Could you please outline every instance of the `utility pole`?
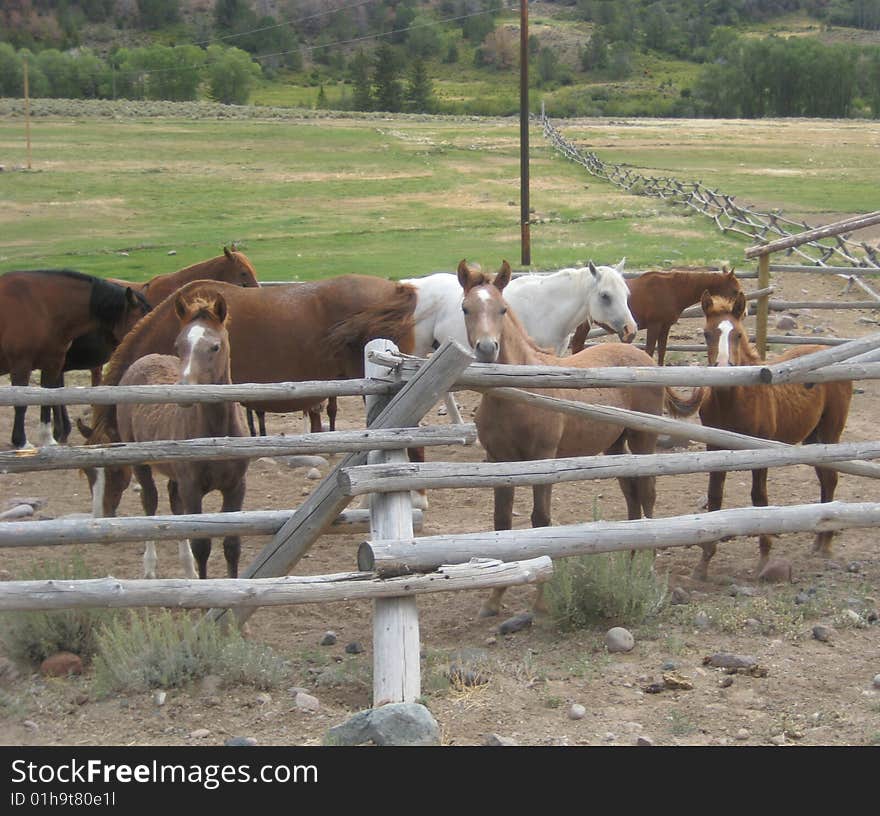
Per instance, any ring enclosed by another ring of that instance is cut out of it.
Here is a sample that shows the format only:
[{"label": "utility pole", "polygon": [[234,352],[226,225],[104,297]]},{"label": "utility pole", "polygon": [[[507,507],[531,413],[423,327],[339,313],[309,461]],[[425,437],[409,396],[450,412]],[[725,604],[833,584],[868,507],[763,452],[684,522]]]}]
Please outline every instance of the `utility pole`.
[{"label": "utility pole", "polygon": [[529,103],[528,80],[528,0],[520,0],[521,23],[520,30],[520,167],[521,189],[521,262],[523,266],[531,266],[530,241],[529,169]]}]

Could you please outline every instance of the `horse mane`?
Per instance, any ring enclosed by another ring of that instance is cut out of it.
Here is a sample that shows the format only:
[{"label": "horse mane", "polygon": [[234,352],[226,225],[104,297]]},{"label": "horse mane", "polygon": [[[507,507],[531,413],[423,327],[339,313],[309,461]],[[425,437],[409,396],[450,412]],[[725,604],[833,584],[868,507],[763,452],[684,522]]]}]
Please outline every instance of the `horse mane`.
[{"label": "horse mane", "polygon": [[513,309],[509,307],[505,315],[515,327],[522,336],[524,342],[532,351],[555,358],[555,350],[546,348],[538,345],[527,331]]},{"label": "horse mane", "polygon": [[[350,315],[331,327],[326,336],[327,350],[331,355],[343,357],[354,348],[362,351],[363,347],[370,339],[387,338],[400,345],[404,338],[411,336],[415,326],[414,313],[417,301],[417,289],[409,284],[395,283],[393,292],[377,305],[358,313]],[[410,348],[401,350],[411,351],[411,343]]]},{"label": "horse mane", "polygon": [[[126,291],[127,287],[94,277],[90,299],[90,310],[99,320],[102,324],[111,325],[117,322],[121,314],[125,312],[128,304]],[[133,294],[138,304],[143,310],[145,314],[150,312],[152,308],[147,300],[139,291],[132,289]]]},{"label": "horse mane", "polygon": [[[205,296],[197,296],[191,300],[185,302],[188,312],[188,321],[193,322],[200,319],[205,319],[218,324],[220,324],[214,311],[214,306],[216,299]],[[231,322],[231,315],[227,312],[226,321],[222,324],[228,329]]]}]

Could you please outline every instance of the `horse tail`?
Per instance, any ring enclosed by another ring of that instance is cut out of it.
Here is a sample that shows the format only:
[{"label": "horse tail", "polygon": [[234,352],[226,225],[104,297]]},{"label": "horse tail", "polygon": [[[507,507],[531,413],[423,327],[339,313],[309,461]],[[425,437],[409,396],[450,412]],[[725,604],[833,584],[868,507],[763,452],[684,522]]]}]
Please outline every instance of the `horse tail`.
[{"label": "horse tail", "polygon": [[665,387],[664,392],[664,404],[668,411],[675,417],[689,417],[696,413],[701,406],[704,399],[708,392],[707,388],[702,385],[693,389],[689,397],[682,396],[682,393],[670,387]]},{"label": "horse tail", "polygon": [[409,284],[395,283],[393,291],[389,295],[376,305],[350,315],[333,326],[327,334],[327,344],[333,354],[355,349],[361,352],[365,344],[372,339],[385,338],[393,340],[404,353],[413,353],[415,342],[414,330],[415,326],[414,315],[417,299],[417,289]]}]

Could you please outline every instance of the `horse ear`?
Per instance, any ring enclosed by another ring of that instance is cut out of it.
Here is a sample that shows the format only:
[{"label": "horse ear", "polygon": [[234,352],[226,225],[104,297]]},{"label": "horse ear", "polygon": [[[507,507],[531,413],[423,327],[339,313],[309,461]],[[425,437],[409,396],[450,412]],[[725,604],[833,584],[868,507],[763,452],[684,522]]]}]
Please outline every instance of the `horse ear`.
[{"label": "horse ear", "polygon": [[220,293],[216,293],[215,300],[213,306],[213,312],[217,319],[221,324],[225,324],[228,316],[228,307],[225,299]]},{"label": "horse ear", "polygon": [[182,295],[177,293],[174,303],[175,312],[181,322],[185,320],[189,312],[189,308]]},{"label": "horse ear", "polygon": [[[232,258],[232,252],[231,252],[229,247],[225,245],[224,244],[223,251],[224,249],[224,254],[227,258],[231,260]],[[234,243],[233,245],[233,251],[234,249]]]},{"label": "horse ear", "polygon": [[712,307],[713,303],[713,298],[711,294],[708,290],[704,290],[701,297],[701,307],[705,315],[709,316],[708,315]]},{"label": "horse ear", "polygon": [[740,319],[745,314],[747,305],[745,295],[741,290],[736,295],[731,312],[736,319]]},{"label": "horse ear", "polygon": [[595,265],[592,260],[588,260],[588,267],[590,271],[594,278],[598,278],[598,271]]},{"label": "horse ear", "polygon": [[473,286],[470,269],[467,264],[466,259],[462,259],[458,266],[457,272],[458,280],[464,291],[467,292]]},{"label": "horse ear", "polygon": [[500,291],[503,291],[511,279],[512,270],[509,264],[506,260],[502,260],[502,264],[493,281],[494,286]]},{"label": "horse ear", "polygon": [[625,267],[626,257],[623,257],[616,266],[616,270],[620,273],[623,273]]},{"label": "horse ear", "polygon": [[128,307],[135,307],[138,305],[138,301],[132,288],[127,286],[125,296]]}]

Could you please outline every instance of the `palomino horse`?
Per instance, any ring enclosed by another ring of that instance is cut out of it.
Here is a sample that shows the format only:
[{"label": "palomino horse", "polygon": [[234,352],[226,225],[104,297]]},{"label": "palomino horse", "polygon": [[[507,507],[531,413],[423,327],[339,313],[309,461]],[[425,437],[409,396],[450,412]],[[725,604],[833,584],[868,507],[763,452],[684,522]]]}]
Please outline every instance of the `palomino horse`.
[{"label": "palomino horse", "polygon": [[[119,385],[173,384],[200,385],[230,383],[230,345],[226,326],[227,308],[222,295],[216,294],[213,300],[173,298],[174,311],[179,321],[179,331],[174,342],[176,355],[149,354],[136,360],[120,379]],[[141,500],[145,515],[155,515],[158,501],[153,469],[168,478],[168,491],[172,512],[177,515],[201,513],[203,497],[216,489],[222,493],[222,512],[240,511],[244,500],[247,460],[187,461],[134,466],[134,475],[142,487]],[[175,404],[142,405],[122,404],[117,409],[119,439],[124,442],[141,442],[167,439],[178,440],[211,437],[238,437],[246,435],[241,407],[236,403],[223,402],[214,404],[198,403],[186,406]],[[188,577],[196,577],[193,554],[198,565],[198,577],[206,578],[211,538],[198,538],[180,543],[180,557]],[[237,578],[241,539],[237,536],[226,536],[223,543],[228,577]],[[155,541],[148,541],[144,557],[145,578],[155,578],[157,562]]]},{"label": "palomino horse", "polygon": [[[170,273],[159,275],[143,283],[129,283],[116,279],[108,279],[114,283],[129,286],[144,297],[151,307],[155,307],[170,294],[186,284],[196,280],[218,280],[245,287],[259,287],[254,267],[244,253],[224,247],[224,254]],[[63,370],[91,370],[92,386],[100,385],[102,367],[110,358],[119,341],[107,333],[96,331],[77,337],[68,349]],[[55,438],[61,442],[67,441],[71,427],[68,413],[64,406],[56,406],[53,413]]]},{"label": "palomino horse", "polygon": [[[537,408],[497,397],[490,390],[484,393],[476,415],[478,437],[486,451],[488,462],[519,461],[624,452],[626,445],[632,453],[651,453],[655,451],[656,434]],[[592,347],[570,357],[560,358],[536,346],[502,296],[510,278],[510,268],[506,260],[494,279],[472,269],[463,261],[459,264],[458,277],[464,292],[462,307],[469,340],[479,361],[488,363],[570,366],[582,368],[609,366],[651,366],[654,362],[645,352],[626,344],[603,344]],[[663,412],[664,387],[573,389],[533,389],[538,393],[584,402],[616,406],[658,415]],[[652,516],[655,499],[655,477],[619,478],[630,519]],[[501,530],[511,529],[514,494],[514,487],[501,487],[494,490],[494,529]],[[533,486],[532,527],[550,526],[552,485]],[[499,612],[503,590],[493,590],[480,615],[493,615]],[[630,320],[624,333],[625,338],[635,331],[634,321]]]},{"label": "palomino horse", "polygon": [[[705,269],[673,269],[666,271],[650,271],[626,281],[630,292],[628,305],[640,329],[646,329],[646,352],[652,357],[656,347],[658,364],[664,364],[669,332],[687,307],[699,303],[703,292],[708,291],[712,294],[732,298],[741,290],[733,270],[724,265],[721,272]],[[573,353],[583,349],[590,324],[585,322],[576,330],[571,346]]]},{"label": "palomino horse", "polygon": [[[124,287],[76,271],[63,269],[10,272],[0,276],[0,373],[10,373],[12,385],[27,385],[32,371],[40,368],[43,387],[59,387],[62,383],[62,372],[66,353],[74,339],[86,333],[95,332],[117,344],[125,334],[150,308],[146,300],[129,287]],[[26,438],[25,425],[26,406],[15,407],[12,444],[16,448],[31,447]],[[51,427],[51,408],[44,405],[41,409],[41,445],[55,444]]]},{"label": "palomino horse", "polygon": [[[241,383],[341,379],[364,377],[363,347],[373,338],[391,338],[405,353],[413,350],[413,313],[416,297],[414,288],[372,276],[346,275],[291,287],[243,288],[218,282],[196,281],[178,291],[187,302],[199,298],[209,300],[221,293],[228,307],[232,382]],[[104,376],[105,384],[117,384],[129,366],[138,358],[149,353],[171,354],[178,329],[173,299],[166,299],[124,339],[112,356]],[[118,441],[116,406],[92,406],[95,427],[90,439],[94,443]],[[320,402],[318,398],[247,402],[251,408],[281,413],[306,410]],[[103,505],[94,507],[96,515],[113,515],[124,487],[117,472],[112,490],[110,469]]]},{"label": "palomino horse", "polygon": [[[538,345],[555,350],[558,357],[563,354],[573,331],[585,320],[593,321],[624,338],[634,325],[627,303],[629,291],[621,274],[622,262],[615,267],[595,266],[591,260],[586,267],[562,269],[549,275],[525,275],[512,279],[505,291],[506,300],[514,310],[526,332]],[[447,273],[437,273],[425,277],[405,280],[419,290],[415,315],[416,355],[426,356],[443,341],[451,337],[467,348],[469,344],[462,312],[462,290],[457,276]],[[447,395],[446,403],[449,414],[460,424],[461,419],[451,397]]]},{"label": "palomino horse", "polygon": [[[688,405],[677,404],[673,399],[667,403],[677,415],[689,415],[698,405],[702,425],[792,444],[805,443],[835,443],[839,441],[847,419],[853,389],[851,381],[838,382],[719,387],[702,387]],[[745,296],[741,291],[732,298],[719,297],[705,291],[701,302],[705,317],[705,336],[710,366],[758,365],[762,362],[757,352],[749,343],[741,320],[746,312]],[[767,468],[752,470],[752,506],[767,506]],[[708,511],[721,509],[726,472],[712,472],[709,479]],[[822,502],[832,501],[838,480],[837,470],[816,467]],[[694,572],[695,577],[706,580],[710,560],[716,552],[716,542],[701,545],[704,553]],[[830,557],[833,531],[821,531],[815,535],[814,550]],[[770,535],[761,535],[759,539],[760,555],[758,571],[767,563],[772,544]],[[780,362],[820,350],[822,346],[803,346],[788,351],[773,362]],[[718,450],[716,446],[707,445],[707,450]]]}]

